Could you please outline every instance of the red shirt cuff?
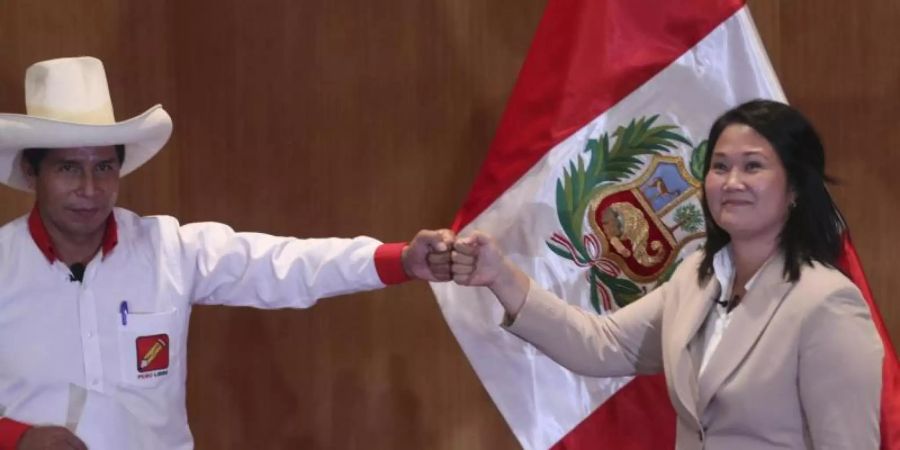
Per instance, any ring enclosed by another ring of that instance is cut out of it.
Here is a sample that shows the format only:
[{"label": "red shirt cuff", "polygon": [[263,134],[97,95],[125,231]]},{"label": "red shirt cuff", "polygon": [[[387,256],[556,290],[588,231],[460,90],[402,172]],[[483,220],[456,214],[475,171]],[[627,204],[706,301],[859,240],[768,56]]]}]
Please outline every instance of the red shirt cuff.
[{"label": "red shirt cuff", "polygon": [[23,434],[32,427],[31,426],[8,418],[0,418],[0,450],[15,450],[18,442]]},{"label": "red shirt cuff", "polygon": [[385,285],[389,285],[401,283],[411,279],[404,269],[402,261],[402,253],[407,244],[405,243],[387,243],[381,245],[375,250],[374,259],[376,270],[381,280]]}]

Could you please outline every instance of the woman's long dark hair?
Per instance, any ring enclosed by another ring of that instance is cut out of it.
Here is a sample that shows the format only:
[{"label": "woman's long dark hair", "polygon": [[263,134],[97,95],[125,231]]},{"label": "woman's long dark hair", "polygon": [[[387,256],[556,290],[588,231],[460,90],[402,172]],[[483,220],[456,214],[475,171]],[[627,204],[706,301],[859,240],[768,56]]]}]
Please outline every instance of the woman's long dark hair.
[{"label": "woman's long dark hair", "polygon": [[[792,282],[799,279],[801,266],[814,261],[833,267],[842,250],[841,234],[845,224],[825,185],[834,181],[824,173],[825,164],[824,149],[818,134],[807,119],[797,110],[783,103],[767,100],[752,100],[726,112],[715,121],[710,130],[704,164],[704,177],[709,173],[714,148],[721,134],[729,125],[742,124],[751,127],[772,145],[786,171],[788,186],[796,195],[794,204],[791,208],[785,225],[781,232],[779,246],[785,257],[784,276]],[[713,275],[713,256],[730,242],[730,236],[712,218],[705,194],[702,203],[706,224],[706,241],[704,247],[704,258],[700,265],[699,278],[702,284]]]}]

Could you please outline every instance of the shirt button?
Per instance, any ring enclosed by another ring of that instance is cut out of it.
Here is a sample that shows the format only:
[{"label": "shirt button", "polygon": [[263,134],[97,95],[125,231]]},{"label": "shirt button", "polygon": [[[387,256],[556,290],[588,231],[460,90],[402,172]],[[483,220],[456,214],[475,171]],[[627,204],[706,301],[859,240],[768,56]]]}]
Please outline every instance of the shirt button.
[{"label": "shirt button", "polygon": [[91,385],[95,387],[99,385],[99,381],[98,379],[94,379],[93,381],[92,379]]},{"label": "shirt button", "polygon": [[94,337],[94,333],[93,331],[89,331],[87,334],[87,336],[90,340],[91,339]]}]

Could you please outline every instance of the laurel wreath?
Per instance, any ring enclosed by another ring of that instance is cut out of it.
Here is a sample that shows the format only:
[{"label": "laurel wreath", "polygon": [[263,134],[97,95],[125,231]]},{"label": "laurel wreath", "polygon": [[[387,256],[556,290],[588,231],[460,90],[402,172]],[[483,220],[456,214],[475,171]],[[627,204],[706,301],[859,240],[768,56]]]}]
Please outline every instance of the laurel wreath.
[{"label": "laurel wreath", "polygon": [[[612,184],[624,181],[635,174],[645,163],[646,157],[672,152],[680,143],[693,148],[690,164],[690,172],[697,180],[702,179],[706,140],[694,147],[688,139],[678,133],[676,125],[655,125],[659,114],[632,119],[626,126],[619,126],[610,134],[604,133],[595,139],[589,139],[583,151],[588,157],[587,166],[582,156],[574,159],[564,171],[556,186],[556,203],[558,220],[565,236],[556,233],[546,242],[551,251],[581,267],[589,268],[588,278],[591,285],[591,303],[598,312],[611,311],[613,301],[620,308],[645,295],[646,289],[627,278],[621,277],[621,270],[610,260],[602,256],[598,238],[591,233],[585,235],[583,228],[585,213],[592,200],[600,190]],[[657,286],[669,278],[680,261],[676,261],[667,268],[657,281]]]}]

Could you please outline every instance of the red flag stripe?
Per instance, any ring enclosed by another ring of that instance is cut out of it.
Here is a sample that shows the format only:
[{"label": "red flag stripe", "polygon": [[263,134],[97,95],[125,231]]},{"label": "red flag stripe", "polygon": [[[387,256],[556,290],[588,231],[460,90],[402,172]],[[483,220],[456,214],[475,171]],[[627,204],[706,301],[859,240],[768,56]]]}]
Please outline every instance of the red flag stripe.
[{"label": "red flag stripe", "polygon": [[[605,449],[630,450],[671,449],[675,442],[675,412],[668,400],[668,394],[664,374],[637,377],[623,387],[552,447],[553,450],[564,450]],[[659,407],[650,408],[646,407],[657,403]]]},{"label": "red flag stripe", "polygon": [[690,0],[678,1],[640,0],[615,1],[577,0],[550,0],[546,9],[487,156],[467,199],[455,218],[453,228],[457,232],[480,214],[557,144],[614,105],[677,59],[744,5],[744,0]]}]

